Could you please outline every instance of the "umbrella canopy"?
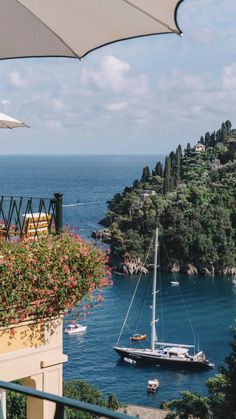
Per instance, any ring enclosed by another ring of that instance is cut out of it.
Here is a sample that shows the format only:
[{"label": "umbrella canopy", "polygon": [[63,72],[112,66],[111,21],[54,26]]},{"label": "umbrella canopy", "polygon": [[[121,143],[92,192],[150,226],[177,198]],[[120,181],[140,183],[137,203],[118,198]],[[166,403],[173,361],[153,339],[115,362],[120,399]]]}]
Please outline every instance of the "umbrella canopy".
[{"label": "umbrella canopy", "polygon": [[18,127],[28,127],[26,124],[5,114],[1,113],[0,114],[0,128],[10,128],[10,129]]},{"label": "umbrella canopy", "polygon": [[49,0],[0,0],[0,40],[0,59],[29,57],[58,56],[82,58],[90,51],[110,43],[134,37],[167,33],[182,34],[177,24],[176,17],[178,7],[183,0]]}]

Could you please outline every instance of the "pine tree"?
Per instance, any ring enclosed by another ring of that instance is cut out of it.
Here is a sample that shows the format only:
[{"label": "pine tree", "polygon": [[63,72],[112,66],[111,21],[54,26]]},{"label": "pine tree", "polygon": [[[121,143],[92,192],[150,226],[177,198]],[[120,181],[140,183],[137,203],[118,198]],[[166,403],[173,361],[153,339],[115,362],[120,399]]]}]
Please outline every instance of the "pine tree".
[{"label": "pine tree", "polygon": [[222,133],[220,128],[218,131],[217,129],[216,136],[216,143],[221,142],[222,142]]},{"label": "pine tree", "polygon": [[164,194],[168,193],[170,191],[171,181],[171,161],[170,156],[166,156],[165,161],[164,174],[163,191]]},{"label": "pine tree", "polygon": [[187,145],[184,151],[185,158],[186,157],[190,157],[192,152],[191,146],[190,143],[187,143]]},{"label": "pine tree", "polygon": [[221,127],[222,135],[222,142],[224,142],[228,134],[228,130],[226,124],[224,123],[223,122]]},{"label": "pine tree", "polygon": [[159,161],[158,161],[155,167],[155,171],[154,169],[155,175],[162,177],[163,175],[163,170],[162,163]]},{"label": "pine tree", "polygon": [[146,182],[149,181],[150,177],[151,179],[151,175],[150,170],[148,166],[146,166],[143,168],[142,177],[141,175],[141,180],[142,182]]},{"label": "pine tree", "polygon": [[205,137],[205,146],[208,147],[210,146],[211,136],[209,132],[206,132]]},{"label": "pine tree", "polygon": [[216,135],[215,130],[210,136],[210,144],[209,142],[210,147],[214,147],[216,144]]},{"label": "pine tree", "polygon": [[165,178],[168,178],[166,177],[170,178],[171,174],[171,163],[170,156],[166,156],[165,160],[164,173]]},{"label": "pine tree", "polygon": [[180,169],[182,154],[182,149],[180,144],[176,150],[175,159],[176,164],[175,162],[174,179],[174,185],[175,187],[179,185],[181,181]]},{"label": "pine tree", "polygon": [[176,155],[173,151],[169,154],[170,162],[171,170],[171,174],[173,174],[175,168],[176,160]]},{"label": "pine tree", "polygon": [[230,134],[232,126],[231,122],[230,122],[228,119],[225,123],[227,129],[227,133]]}]

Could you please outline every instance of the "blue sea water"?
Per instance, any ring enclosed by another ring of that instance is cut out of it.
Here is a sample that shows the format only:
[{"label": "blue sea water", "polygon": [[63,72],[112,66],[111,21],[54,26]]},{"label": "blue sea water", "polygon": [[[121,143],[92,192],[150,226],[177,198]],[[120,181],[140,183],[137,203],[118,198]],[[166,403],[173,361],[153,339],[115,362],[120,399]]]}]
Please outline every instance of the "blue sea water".
[{"label": "blue sea water", "polygon": [[[229,326],[235,324],[236,312],[236,288],[232,283],[232,279],[227,277],[208,278],[177,275],[174,279],[180,281],[180,288],[184,301],[183,306],[178,287],[171,287],[170,282],[174,276],[165,273],[161,277],[162,287],[162,300],[158,299],[158,306],[163,315],[158,324],[158,334],[165,333],[159,338],[185,343],[193,343],[191,326],[188,320],[190,318],[201,348],[216,365],[215,369],[208,372],[194,372],[166,369],[159,367],[141,367],[122,362],[112,348],[118,337],[137,281],[135,277],[128,278],[114,275],[114,285],[104,291],[105,302],[99,307],[94,307],[86,320],[88,327],[86,334],[79,336],[64,336],[64,353],[68,354],[69,360],[64,366],[64,379],[80,378],[89,382],[106,394],[115,393],[123,403],[135,403],[158,408],[161,401],[178,397],[182,390],[190,390],[206,393],[206,379],[215,373],[229,351],[228,343],[231,338]],[[64,192],[63,223],[77,226],[81,235],[89,239],[92,230],[98,228],[98,221],[103,217],[106,210],[106,203],[114,194],[123,190],[125,186],[132,185],[134,179],[140,178],[143,167],[147,165],[152,169],[163,156],[0,156],[0,173],[1,195],[51,196],[56,192]],[[135,331],[149,333],[150,329],[150,311],[151,299],[143,297],[146,293],[150,277],[145,277],[141,282],[136,304],[128,322],[129,329],[125,329],[120,343],[126,345],[130,344],[129,339],[130,333]],[[148,379],[157,377],[160,382],[160,390],[154,395],[147,395],[146,388]],[[142,304],[141,316],[138,302]]]}]

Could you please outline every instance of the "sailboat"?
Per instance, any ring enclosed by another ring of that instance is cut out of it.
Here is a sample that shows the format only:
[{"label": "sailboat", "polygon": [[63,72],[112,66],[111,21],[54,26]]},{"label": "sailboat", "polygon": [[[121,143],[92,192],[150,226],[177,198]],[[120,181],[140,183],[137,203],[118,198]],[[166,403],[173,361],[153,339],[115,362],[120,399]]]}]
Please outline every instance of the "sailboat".
[{"label": "sailboat", "polygon": [[158,342],[157,338],[156,329],[156,323],[159,321],[156,318],[156,305],[157,283],[157,264],[158,242],[158,229],[156,229],[155,242],[154,273],[153,277],[152,300],[151,339],[151,343],[150,348],[134,348],[119,346],[119,338],[116,346],[112,347],[124,360],[124,357],[132,359],[140,363],[169,366],[185,367],[189,369],[208,370],[213,368],[214,364],[210,361],[202,351],[196,353],[195,349],[195,345],[188,345],[177,343]]}]

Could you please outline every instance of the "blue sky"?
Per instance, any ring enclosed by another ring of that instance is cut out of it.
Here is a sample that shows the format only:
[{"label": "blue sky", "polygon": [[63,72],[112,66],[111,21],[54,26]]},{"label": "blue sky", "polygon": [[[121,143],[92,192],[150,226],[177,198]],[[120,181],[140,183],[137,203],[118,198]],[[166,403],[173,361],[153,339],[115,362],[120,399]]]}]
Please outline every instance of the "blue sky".
[{"label": "blue sky", "polygon": [[185,0],[178,9],[178,24],[183,33],[183,37],[172,34],[134,39],[107,46],[91,53],[81,61],[74,59],[49,58],[0,61],[0,112],[8,114],[30,125],[30,129],[23,128],[0,131],[1,154],[165,154],[176,148],[180,142],[184,147],[189,140],[192,145],[196,143],[202,134],[218,129],[223,121],[229,119],[236,129],[236,0]]}]

